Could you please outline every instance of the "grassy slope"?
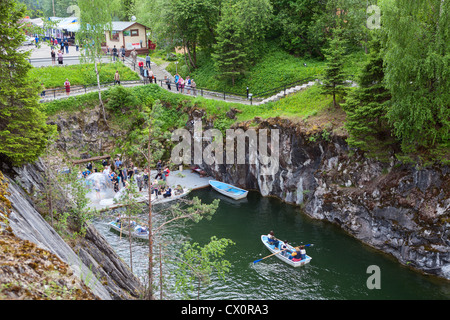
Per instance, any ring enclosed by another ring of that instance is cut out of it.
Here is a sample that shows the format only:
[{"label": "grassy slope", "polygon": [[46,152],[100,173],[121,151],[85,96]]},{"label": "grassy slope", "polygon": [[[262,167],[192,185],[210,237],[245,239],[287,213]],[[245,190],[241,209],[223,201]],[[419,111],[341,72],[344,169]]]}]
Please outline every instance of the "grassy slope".
[{"label": "grassy slope", "polygon": [[[58,67],[52,66],[36,68],[31,68],[29,75],[38,82],[43,83],[45,88],[63,87],[67,77],[72,85],[96,85],[97,81],[94,64],[81,64],[79,65],[69,65],[62,67]],[[122,81],[129,80],[139,80],[139,76],[129,68],[125,66],[122,62],[117,62],[114,64],[99,64],[99,72],[100,82],[113,82],[116,70],[119,71],[119,74]]]}]

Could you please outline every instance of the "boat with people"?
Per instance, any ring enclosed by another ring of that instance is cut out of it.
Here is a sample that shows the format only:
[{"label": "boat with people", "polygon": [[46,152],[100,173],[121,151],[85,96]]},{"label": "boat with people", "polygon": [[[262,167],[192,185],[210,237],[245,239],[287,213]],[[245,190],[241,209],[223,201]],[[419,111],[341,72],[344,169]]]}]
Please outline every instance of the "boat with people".
[{"label": "boat with people", "polygon": [[[304,255],[303,260],[299,255],[296,249],[300,247],[294,247],[289,244],[284,242],[280,240],[271,240],[268,235],[261,235],[261,240],[264,244],[269,250],[274,255],[284,262],[294,267],[302,266],[309,263],[312,259],[311,257],[305,254]],[[263,260],[261,259],[256,261]]]},{"label": "boat with people", "polygon": [[248,191],[234,186],[229,184],[214,180],[209,180],[209,183],[213,189],[222,194],[236,200],[242,199],[246,197],[248,193]]},{"label": "boat with people", "polygon": [[[131,231],[132,229],[131,236],[133,237],[141,239],[148,240],[149,238],[149,230],[146,228],[140,225],[134,224],[132,222]],[[109,223],[110,228],[114,229],[114,230],[127,236],[129,236],[129,226],[125,224],[123,224],[119,221],[115,220],[110,222]]]}]

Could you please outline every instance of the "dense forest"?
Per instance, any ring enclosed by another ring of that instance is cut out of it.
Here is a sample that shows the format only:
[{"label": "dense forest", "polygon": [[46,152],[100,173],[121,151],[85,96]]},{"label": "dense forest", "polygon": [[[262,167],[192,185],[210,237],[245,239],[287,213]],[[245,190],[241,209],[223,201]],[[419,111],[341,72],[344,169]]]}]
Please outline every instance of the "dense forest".
[{"label": "dense forest", "polygon": [[[127,20],[134,16],[137,21],[151,28],[150,38],[162,49],[170,53],[176,48],[184,48],[184,65],[191,72],[199,70],[207,61],[220,81],[233,84],[246,74],[249,69],[260,61],[262,55],[276,47],[290,55],[323,61],[325,68],[321,76],[323,94],[332,95],[335,108],[343,108],[347,114],[346,128],[349,133],[348,141],[351,147],[365,151],[368,155],[383,158],[394,152],[402,161],[429,164],[435,161],[450,163],[450,137],[449,36],[449,2],[442,0],[256,0],[111,0],[109,8],[112,20]],[[35,94],[24,75],[26,64],[22,55],[11,55],[7,60],[3,54],[4,50],[15,50],[21,41],[2,41],[0,136],[1,142],[0,153],[18,164],[34,158],[25,154],[20,157],[21,145],[26,143],[23,130],[38,131],[36,150],[27,148],[23,152],[39,152],[47,139],[44,117],[33,117],[33,124],[25,126],[16,124],[28,120],[29,113],[15,112],[26,107],[38,113],[39,107],[34,99],[16,98],[22,90]],[[14,0],[2,1],[1,37],[5,37],[8,32],[18,39],[17,22],[26,13]],[[78,2],[74,0],[55,1],[54,11],[51,0],[23,0],[28,9],[35,10],[33,14],[45,17],[53,15],[68,16],[66,7]],[[345,74],[343,67],[353,52],[364,54],[364,62],[354,75]],[[359,86],[352,90],[345,84],[351,77]],[[3,77],[7,72],[13,72],[13,77]]]}]

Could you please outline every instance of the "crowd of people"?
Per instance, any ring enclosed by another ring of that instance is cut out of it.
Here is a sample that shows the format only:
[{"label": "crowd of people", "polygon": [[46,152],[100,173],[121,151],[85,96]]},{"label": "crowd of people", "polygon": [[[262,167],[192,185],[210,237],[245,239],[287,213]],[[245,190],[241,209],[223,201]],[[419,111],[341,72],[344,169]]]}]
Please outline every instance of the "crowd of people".
[{"label": "crowd of people", "polygon": [[[114,192],[117,193],[123,187],[127,187],[129,181],[133,180],[136,182],[139,192],[150,189],[151,193],[156,195],[156,199],[160,195],[164,197],[164,198],[172,196],[172,189],[168,184],[168,180],[170,173],[168,166],[163,166],[163,165],[160,159],[156,165],[156,169],[157,173],[152,180],[147,168],[140,170],[131,162],[123,163],[118,156],[112,163],[105,159],[102,162],[103,169],[102,173],[107,176],[113,187]],[[93,173],[99,172],[98,168],[93,168],[92,162],[88,162],[84,171],[79,171],[78,176],[79,179],[86,178]],[[182,187],[178,186],[175,191],[175,195],[183,192]],[[166,182],[161,184],[160,181]]]}]

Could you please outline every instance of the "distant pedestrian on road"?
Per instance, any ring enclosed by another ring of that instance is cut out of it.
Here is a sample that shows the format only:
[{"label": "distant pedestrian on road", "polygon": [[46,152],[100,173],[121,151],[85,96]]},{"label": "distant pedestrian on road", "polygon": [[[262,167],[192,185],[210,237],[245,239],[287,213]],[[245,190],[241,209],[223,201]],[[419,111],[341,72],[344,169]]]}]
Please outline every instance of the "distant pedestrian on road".
[{"label": "distant pedestrian on road", "polygon": [[61,40],[60,49],[63,53],[64,51],[64,42],[65,41]]},{"label": "distant pedestrian on road", "polygon": [[62,64],[61,65],[63,64],[63,54],[61,50],[58,50],[58,64]]},{"label": "distant pedestrian on road", "polygon": [[151,60],[149,55],[147,52],[146,59],[146,68],[147,66],[150,70],[151,68]]},{"label": "distant pedestrian on road", "polygon": [[116,82],[119,86],[120,84],[120,78],[119,73],[117,70],[114,76],[114,85],[116,85]]},{"label": "distant pedestrian on road", "polygon": [[67,55],[69,52],[69,44],[67,40],[68,39],[66,39],[64,44]]},{"label": "distant pedestrian on road", "polygon": [[66,81],[64,83],[65,88],[66,92],[66,95],[69,96],[70,94],[70,83],[66,77]]},{"label": "distant pedestrian on road", "polygon": [[56,54],[53,48],[51,51],[52,64],[54,64],[52,65],[56,64]]},{"label": "distant pedestrian on road", "polygon": [[35,45],[37,49],[38,46],[39,38],[37,35],[35,38]]}]

